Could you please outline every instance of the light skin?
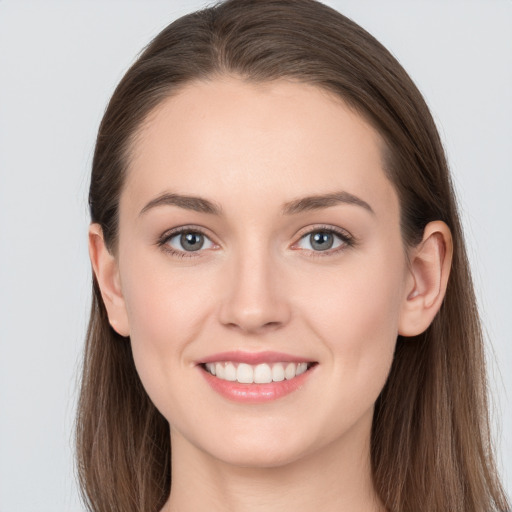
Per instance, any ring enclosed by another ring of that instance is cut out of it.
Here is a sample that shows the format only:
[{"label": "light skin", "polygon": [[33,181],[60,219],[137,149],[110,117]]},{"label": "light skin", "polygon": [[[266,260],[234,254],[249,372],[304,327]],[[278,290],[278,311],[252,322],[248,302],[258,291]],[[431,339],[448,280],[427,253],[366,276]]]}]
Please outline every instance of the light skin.
[{"label": "light skin", "polygon": [[[209,81],[193,83],[159,105],[144,124],[134,145],[120,202],[118,244],[112,254],[106,249],[100,227],[92,223],[89,234],[91,259],[113,329],[131,340],[136,368],[151,399],[170,424],[173,454],[171,495],[163,511],[183,512],[200,510],[250,512],[323,510],[382,511],[371,482],[369,442],[374,404],[390,370],[397,335],[411,336],[425,331],[439,309],[445,293],[452,253],[450,230],[442,221],[427,224],[422,242],[415,248],[404,248],[400,230],[398,197],[381,164],[383,142],[377,132],[340,100],[316,87],[284,80],[255,85],[235,77],[217,77]],[[316,363],[300,388],[279,399],[258,403],[235,402],[219,394],[208,385],[197,362],[213,354],[234,350],[283,352]],[[202,249],[191,251],[171,229],[183,227],[204,233]],[[334,243],[330,249],[315,244],[311,233]],[[181,197],[204,199],[203,203]],[[299,199],[315,196],[317,201]]]}]

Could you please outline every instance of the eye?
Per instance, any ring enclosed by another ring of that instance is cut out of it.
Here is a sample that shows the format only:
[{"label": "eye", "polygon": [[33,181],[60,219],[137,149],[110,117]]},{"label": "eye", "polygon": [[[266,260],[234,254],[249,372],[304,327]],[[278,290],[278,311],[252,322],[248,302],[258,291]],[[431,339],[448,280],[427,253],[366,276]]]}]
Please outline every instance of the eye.
[{"label": "eye", "polygon": [[164,235],[159,243],[164,248],[172,253],[179,254],[185,256],[185,253],[197,252],[203,249],[209,249],[215,247],[215,244],[203,233],[197,230],[183,229],[167,235]]},{"label": "eye", "polygon": [[309,250],[316,252],[324,252],[328,251],[333,252],[337,252],[336,249],[340,250],[347,246],[352,246],[352,239],[349,235],[337,232],[331,229],[318,229],[313,231],[312,231],[303,236],[295,246],[297,248]]}]

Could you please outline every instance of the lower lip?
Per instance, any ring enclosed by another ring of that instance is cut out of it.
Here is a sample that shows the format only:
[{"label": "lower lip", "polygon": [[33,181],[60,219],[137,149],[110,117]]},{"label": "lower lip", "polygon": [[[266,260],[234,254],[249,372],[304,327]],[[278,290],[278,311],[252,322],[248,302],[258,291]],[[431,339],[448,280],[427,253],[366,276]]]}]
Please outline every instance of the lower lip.
[{"label": "lower lip", "polygon": [[227,399],[238,402],[251,403],[261,403],[276,400],[290,394],[295,391],[301,388],[309,377],[314,367],[309,368],[307,371],[292,379],[262,384],[245,384],[234,381],[229,381],[215,377],[203,368],[199,367],[204,377],[212,389]]}]

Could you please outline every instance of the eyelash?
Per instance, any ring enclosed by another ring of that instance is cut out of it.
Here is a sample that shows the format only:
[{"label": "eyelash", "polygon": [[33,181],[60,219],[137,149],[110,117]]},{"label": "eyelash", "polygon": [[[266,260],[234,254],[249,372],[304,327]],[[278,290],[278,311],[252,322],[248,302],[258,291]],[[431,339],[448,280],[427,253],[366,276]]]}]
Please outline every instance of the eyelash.
[{"label": "eyelash", "polygon": [[[328,226],[324,226],[320,225],[302,234],[294,245],[304,238],[318,232],[332,234],[338,237],[342,242],[341,246],[332,250],[320,251],[308,250],[310,257],[325,257],[334,255],[346,249],[356,245],[356,241],[354,237],[345,231]],[[158,239],[157,244],[163,251],[170,254],[174,257],[183,258],[191,258],[198,257],[201,250],[195,251],[179,251],[174,249],[168,245],[169,240],[184,233],[200,234],[208,238],[208,236],[200,227],[186,226],[185,226],[166,232]]]},{"label": "eyelash", "polygon": [[309,257],[327,257],[336,255],[343,251],[356,245],[356,239],[350,234],[347,231],[325,225],[320,225],[302,234],[294,245],[298,244],[300,240],[315,233],[322,233],[333,234],[341,240],[342,244],[337,248],[321,251],[307,250],[310,254]]},{"label": "eyelash", "polygon": [[183,226],[166,232],[161,236],[157,242],[157,245],[165,252],[170,254],[174,257],[183,258],[191,258],[198,257],[198,254],[194,254],[199,252],[200,254],[201,250],[195,251],[178,251],[174,249],[168,245],[169,240],[175,237],[184,233],[189,233],[200,234],[208,238],[208,235],[200,228],[192,226]]}]

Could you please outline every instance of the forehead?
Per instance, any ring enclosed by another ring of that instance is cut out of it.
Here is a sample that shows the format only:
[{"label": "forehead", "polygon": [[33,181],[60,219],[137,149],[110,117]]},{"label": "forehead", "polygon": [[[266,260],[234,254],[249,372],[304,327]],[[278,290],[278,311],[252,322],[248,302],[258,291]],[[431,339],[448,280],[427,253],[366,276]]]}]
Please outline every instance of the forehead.
[{"label": "forehead", "polygon": [[261,83],[247,82],[231,76],[190,84],[162,102],[148,117],[139,131],[132,149],[127,178],[121,202],[128,203],[135,208],[142,208],[147,201],[162,193],[170,191],[212,197],[221,202],[234,200],[233,193],[247,202],[260,200],[281,202],[305,195],[320,194],[340,190],[361,195],[377,204],[395,200],[394,191],[383,170],[382,159],[384,144],[379,134],[358,114],[333,94],[312,85],[284,80]]}]

